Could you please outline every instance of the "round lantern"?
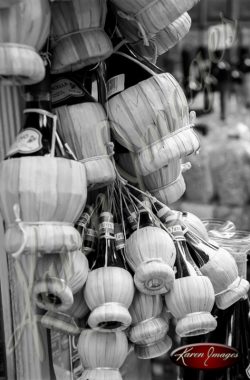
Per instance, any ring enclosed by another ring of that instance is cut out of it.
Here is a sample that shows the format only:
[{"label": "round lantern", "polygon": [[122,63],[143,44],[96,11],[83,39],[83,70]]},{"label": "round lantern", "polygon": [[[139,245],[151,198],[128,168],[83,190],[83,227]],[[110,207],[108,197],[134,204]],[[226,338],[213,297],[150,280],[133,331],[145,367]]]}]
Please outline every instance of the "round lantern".
[{"label": "round lantern", "polygon": [[128,342],[125,333],[121,332],[111,332],[107,333],[86,329],[81,334],[78,343],[78,350],[84,370],[83,374],[81,377],[82,380],[122,380],[119,370],[125,360],[128,353]]},{"label": "round lantern", "polygon": [[135,354],[141,359],[149,359],[160,356],[167,352],[171,348],[172,342],[170,338],[166,335],[169,328],[168,320],[163,318],[161,314],[162,312],[162,301],[160,295],[152,296],[143,294],[137,291],[135,294],[133,302],[129,310],[132,318],[132,326],[129,330],[128,335],[130,341],[134,343]]},{"label": "round lantern", "polygon": [[112,54],[113,48],[110,40],[104,30],[104,26],[107,12],[106,0],[73,0],[69,1],[53,1],[52,6],[52,47],[53,51],[52,62],[52,72],[55,74],[70,71],[74,71],[89,65],[94,64],[106,59]]},{"label": "round lantern", "polygon": [[[118,142],[129,150],[135,153],[134,158],[135,158],[136,170],[141,175],[145,176],[167,165],[172,161],[191,154],[198,151],[200,145],[198,138],[193,130],[193,122],[189,117],[189,110],[187,100],[182,89],[173,76],[167,73],[153,75],[151,78],[144,80],[133,86],[128,88],[109,99],[106,106],[110,122],[115,138]],[[125,53],[118,53],[122,55],[126,57]]]},{"label": "round lantern", "polygon": [[113,164],[110,158],[113,149],[110,149],[109,146],[112,148],[112,143],[110,143],[110,128],[105,111],[101,104],[91,102],[67,106],[62,106],[55,109],[59,121],[58,126],[62,136],[73,150],[78,160],[85,164],[88,184],[92,187],[103,187],[113,182],[114,182],[116,176]]},{"label": "round lantern", "polygon": [[76,252],[65,254],[53,254],[44,256],[38,259],[35,274],[35,283],[33,289],[33,298],[38,306],[43,309],[57,311],[67,311],[74,303],[73,295],[81,289],[87,280],[88,272],[88,261],[81,251],[74,251]]},{"label": "round lantern", "polygon": [[[58,252],[73,250],[74,246],[79,246],[79,236],[75,231],[73,224],[79,217],[86,203],[87,193],[87,184],[85,168],[81,163],[63,158],[54,158],[38,156],[24,157],[11,159],[3,161],[0,165],[0,207],[3,218],[6,224],[6,247],[8,252],[12,252],[15,247],[19,245],[23,245],[23,250],[34,249],[39,249],[41,243],[41,252],[47,251],[52,252],[54,248],[58,248]],[[21,231],[21,235],[17,233],[17,224]],[[16,214],[16,209],[20,209],[20,215]],[[47,239],[53,235],[52,240]],[[63,246],[65,242],[66,247]]]},{"label": "round lantern", "polygon": [[43,78],[45,74],[45,70],[43,60],[37,53],[44,45],[49,34],[51,14],[50,9],[50,5],[48,0],[20,0],[10,3],[5,7],[0,9],[0,75],[14,80],[16,84],[30,84],[40,82]]},{"label": "round lantern", "polygon": [[86,302],[91,311],[88,321],[89,326],[93,329],[104,331],[117,331],[126,329],[131,323],[131,317],[128,311],[129,306],[132,302],[134,294],[134,287],[133,280],[129,272],[122,268],[116,267],[103,267],[94,270],[89,273],[84,292]]},{"label": "round lantern", "polygon": [[174,277],[173,267],[176,256],[176,252],[174,244],[168,233],[161,229],[156,227],[144,227],[134,232],[126,242],[126,249],[125,253],[127,261],[135,273],[134,280],[136,287],[143,293],[152,295],[165,293],[169,291],[173,285]]},{"label": "round lantern", "polygon": [[215,299],[213,286],[208,277],[202,276],[189,276],[181,278],[175,280],[171,291],[165,295],[166,304],[168,309],[175,318],[177,318],[176,333],[182,337],[187,337],[205,334],[215,329],[217,325],[215,318],[211,314]]}]

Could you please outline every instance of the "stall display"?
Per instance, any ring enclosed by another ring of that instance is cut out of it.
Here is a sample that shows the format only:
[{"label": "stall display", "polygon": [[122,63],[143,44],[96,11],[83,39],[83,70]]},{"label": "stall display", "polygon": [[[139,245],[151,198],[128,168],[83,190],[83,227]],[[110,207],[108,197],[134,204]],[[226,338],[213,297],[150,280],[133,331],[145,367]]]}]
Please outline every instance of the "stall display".
[{"label": "stall display", "polygon": [[[7,256],[13,305],[13,335],[8,343],[16,354],[17,380],[37,379],[104,380],[122,380],[120,369],[132,353],[143,362],[170,353],[172,345],[194,337],[203,341],[217,335],[218,327],[216,313],[227,314],[232,340],[220,338],[222,342],[236,347],[242,355],[240,363],[228,372],[230,380],[247,368],[250,343],[246,337],[238,338],[237,325],[247,326],[249,283],[246,278],[246,253],[238,252],[240,233],[236,236],[231,224],[210,230],[194,213],[176,211],[174,205],[186,192],[185,172],[192,166],[185,160],[199,152],[200,140],[195,131],[195,112],[190,111],[188,101],[178,81],[170,74],[156,66],[156,58],[178,43],[189,31],[192,22],[188,12],[198,1],[194,0],[121,1],[117,0],[34,0],[0,0],[0,86],[27,84],[19,89],[25,102],[21,129],[0,164],[0,211],[3,218],[5,252]],[[234,202],[234,192],[239,176],[235,175],[235,182],[230,187],[222,175],[226,163],[232,171],[240,160],[249,158],[245,143],[231,140],[224,156],[215,151],[216,167],[211,164],[213,176],[219,176],[218,197],[228,190],[228,203]],[[248,198],[249,186],[246,166],[244,169],[245,192],[242,196],[243,204]],[[225,242],[221,233],[225,226],[236,239]],[[238,153],[232,156],[229,151],[231,147]],[[244,241],[249,249],[249,235]],[[215,189],[209,189],[208,199]]]}]

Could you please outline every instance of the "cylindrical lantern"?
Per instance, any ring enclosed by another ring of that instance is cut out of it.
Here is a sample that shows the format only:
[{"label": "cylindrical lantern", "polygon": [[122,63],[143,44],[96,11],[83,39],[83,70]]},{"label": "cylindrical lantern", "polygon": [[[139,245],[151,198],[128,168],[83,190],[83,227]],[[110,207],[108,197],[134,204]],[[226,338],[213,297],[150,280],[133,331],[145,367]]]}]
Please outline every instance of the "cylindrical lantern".
[{"label": "cylindrical lantern", "polygon": [[153,295],[167,293],[171,288],[174,281],[174,276],[173,267],[176,256],[176,252],[174,244],[169,234],[165,231],[159,228],[150,226],[139,229],[132,234],[126,242],[126,248],[125,252],[127,261],[135,273],[134,280],[136,286],[142,293]]},{"label": "cylindrical lantern", "polygon": [[131,317],[128,311],[129,306],[132,302],[134,294],[134,287],[133,280],[129,272],[122,268],[109,266],[96,269],[93,270],[89,273],[84,292],[86,302],[91,311],[88,321],[89,326],[94,329],[102,331],[117,331],[126,329],[131,323]]},{"label": "cylindrical lantern", "polygon": [[177,318],[176,333],[182,337],[187,337],[204,334],[214,330],[218,324],[215,319],[211,314],[215,299],[213,286],[208,277],[202,276],[189,276],[181,278],[175,280],[171,291],[165,295],[166,304],[168,309],[175,318]]},{"label": "cylindrical lantern", "polygon": [[143,294],[137,291],[134,297],[133,302],[129,310],[132,317],[132,326],[129,330],[128,337],[135,345],[134,347],[137,357],[141,359],[148,359],[160,356],[167,352],[171,348],[172,342],[170,338],[166,335],[169,327],[168,321],[162,317],[162,300],[160,295],[152,296]]},{"label": "cylindrical lantern", "polygon": [[246,295],[249,289],[249,282],[243,278],[240,278],[238,274],[238,268],[235,260],[229,252],[222,248],[219,248],[217,251],[210,255],[209,261],[200,268],[201,271],[204,275],[209,277],[213,285],[215,292],[216,298],[216,304],[219,308],[224,310],[233,304]]},{"label": "cylindrical lantern", "polygon": [[[6,247],[8,251],[12,253],[15,247],[24,245],[23,251],[34,250],[39,250],[41,246],[41,253],[52,252],[54,248],[58,248],[58,252],[65,252],[79,246],[79,236],[73,227],[73,223],[78,219],[85,205],[87,196],[87,184],[85,168],[81,163],[74,161],[61,158],[53,158],[39,156],[35,157],[24,157],[6,160],[0,164],[0,207],[6,226]],[[19,234],[14,226],[16,221],[22,232]],[[15,215],[16,206],[20,207],[20,216]],[[22,220],[17,220],[19,216]]]},{"label": "cylindrical lantern", "polygon": [[81,334],[78,343],[78,350],[84,369],[83,375],[81,377],[82,380],[122,380],[119,370],[125,360],[128,353],[128,342],[125,333],[121,332],[113,332],[105,333],[86,329]]},{"label": "cylindrical lantern", "polygon": [[163,54],[173,47],[183,38],[184,38],[189,31],[191,26],[191,17],[186,12],[179,17],[172,23],[167,26],[163,29],[158,32],[157,34],[150,38],[147,44],[145,44],[146,40],[140,40],[131,44],[131,47],[140,55],[150,60],[155,61],[157,57]]},{"label": "cylindrical lantern", "polygon": [[33,289],[33,297],[37,305],[43,309],[57,311],[67,311],[73,304],[73,294],[79,291],[86,282],[88,274],[88,261],[81,251],[74,251],[76,252],[61,255],[57,254],[46,255],[38,259],[35,276],[35,283]]},{"label": "cylindrical lantern", "polygon": [[109,119],[116,139],[122,145],[134,153],[137,172],[145,176],[167,165],[172,161],[194,153],[199,149],[199,142],[198,138],[194,132],[192,123],[189,117],[189,109],[187,100],[182,89],[173,76],[167,73],[163,73],[154,75],[148,79],[142,81],[137,84],[122,91],[109,99],[106,105]]},{"label": "cylindrical lantern", "polygon": [[106,0],[72,0],[70,1],[53,1],[52,6],[52,47],[53,51],[52,62],[52,73],[59,73],[76,70],[103,60],[112,54],[112,45],[110,40],[104,30],[104,26],[106,18],[107,9],[106,4]]},{"label": "cylindrical lantern", "polygon": [[182,167],[179,159],[172,161],[166,166],[144,177],[143,178],[143,182],[147,190],[156,198],[160,201],[165,204],[171,204],[179,200],[184,193],[186,189],[185,182],[182,173]]},{"label": "cylindrical lantern", "polygon": [[88,184],[94,187],[102,187],[111,183],[114,181],[116,176],[113,164],[110,158],[110,154],[114,153],[109,148],[112,144],[110,141],[110,129],[106,114],[101,104],[87,102],[89,103],[84,103],[66,106],[62,106],[55,109],[59,121],[58,126],[62,136],[74,152],[78,160],[85,164]]},{"label": "cylindrical lantern", "polygon": [[145,36],[149,38],[165,28],[172,23],[184,13],[193,7],[199,0],[185,0],[177,2],[174,0],[164,0],[166,1],[158,0],[159,1],[151,0],[152,1],[144,0],[135,0],[137,1],[130,0],[125,2],[121,0],[112,0],[112,2],[115,6],[117,11],[117,20],[121,33],[130,41],[134,41],[138,40],[138,31],[142,31]]},{"label": "cylindrical lantern", "polygon": [[51,14],[50,9],[50,5],[48,0],[21,0],[11,4],[4,8],[0,8],[0,75],[6,77],[12,78],[16,84],[30,84],[40,82],[43,78],[45,74],[45,70],[42,58],[35,52],[40,50],[44,45],[49,34]]}]

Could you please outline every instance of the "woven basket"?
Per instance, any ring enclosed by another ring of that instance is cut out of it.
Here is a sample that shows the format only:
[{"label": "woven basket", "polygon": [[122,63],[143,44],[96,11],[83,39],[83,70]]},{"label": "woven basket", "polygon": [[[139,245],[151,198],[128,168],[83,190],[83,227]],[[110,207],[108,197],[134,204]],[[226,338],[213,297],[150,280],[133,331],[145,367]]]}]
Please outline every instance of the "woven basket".
[{"label": "woven basket", "polygon": [[88,266],[88,261],[81,251],[74,251],[76,252],[61,255],[55,254],[47,255],[38,259],[36,268],[35,279],[35,283],[33,289],[33,298],[39,307],[46,310],[59,311],[67,311],[74,303],[73,294],[77,293],[83,286],[87,279],[89,267]]},{"label": "woven basket", "polygon": [[140,55],[151,61],[156,62],[157,57],[165,53],[172,48],[182,39],[186,36],[190,29],[191,25],[191,19],[187,12],[179,17],[179,18],[159,32],[148,41],[146,45],[144,40],[140,40],[131,44],[131,47]]},{"label": "woven basket", "polygon": [[[178,18],[185,12],[192,8],[199,0],[184,0],[176,2],[175,0],[135,0],[137,1],[130,0],[125,2],[122,0],[112,0],[112,2],[115,6],[117,10],[118,21],[119,28],[124,37],[134,41],[138,39],[138,31],[148,36],[154,35],[176,20]],[[135,32],[135,26],[137,26],[137,30]]]},{"label": "woven basket", "polygon": [[168,309],[175,318],[177,318],[176,333],[182,337],[187,337],[205,334],[215,329],[217,325],[215,318],[210,313],[213,307],[215,298],[212,284],[208,277],[202,276],[190,276],[181,278],[175,280],[172,290],[164,296]]},{"label": "woven basket", "polygon": [[162,307],[162,301],[160,295],[152,296],[143,294],[137,291],[135,294],[133,302],[129,310],[132,317],[132,327],[129,329],[128,336],[131,342],[135,343],[134,349],[138,358],[143,359],[149,359],[160,356],[169,351],[172,343],[170,338],[166,335],[169,328],[169,323],[161,317]]},{"label": "woven basket", "polygon": [[113,50],[111,42],[104,30],[104,26],[106,18],[107,9],[106,4],[106,0],[73,0],[69,1],[54,1],[52,4],[52,44],[53,53],[52,62],[52,73],[58,73],[70,71],[74,71],[89,65],[94,64],[107,58],[111,55]]},{"label": "woven basket", "polygon": [[81,334],[78,343],[78,350],[84,369],[84,371],[81,377],[82,380],[122,380],[119,370],[125,360],[128,353],[128,342],[125,333],[121,332],[114,333],[101,333],[96,331],[85,329]]},{"label": "woven basket", "polygon": [[239,278],[237,265],[231,254],[223,248],[219,248],[219,250],[215,253],[210,255],[210,258],[208,262],[200,268],[201,272],[205,275],[209,277],[213,285],[215,291],[216,297],[216,304],[218,308],[222,309],[226,309],[232,305],[240,299],[246,295],[249,289],[249,282],[243,278]]},{"label": "woven basket", "polygon": [[58,127],[61,134],[64,139],[69,145],[74,152],[78,160],[84,163],[86,170],[88,183],[92,188],[103,187],[113,182],[116,176],[113,164],[109,156],[110,152],[109,153],[110,135],[110,130],[105,111],[100,103],[83,103],[75,105],[58,107],[55,111],[58,117]]},{"label": "woven basket", "polygon": [[42,80],[45,74],[44,64],[41,57],[35,52],[40,50],[44,45],[49,35],[51,14],[48,0],[19,0],[21,1],[12,2],[12,6],[5,7],[0,9],[0,76],[9,77],[18,84],[30,84],[38,82]]},{"label": "woven basket", "polygon": [[176,252],[174,244],[168,233],[161,229],[156,227],[144,227],[134,232],[127,240],[125,254],[128,263],[135,273],[134,280],[136,287],[143,293],[152,295],[163,294],[169,291],[173,285],[174,277],[173,267],[176,256]]},{"label": "woven basket", "polygon": [[172,75],[165,73],[154,75],[148,79],[141,82],[134,86],[130,87],[109,99],[106,105],[109,119],[116,139],[122,145],[131,151],[135,153],[136,171],[145,176],[167,165],[173,160],[179,159],[195,152],[199,149],[199,141],[195,133],[193,132],[189,117],[189,110],[186,98],[181,88]]},{"label": "woven basket", "polygon": [[134,287],[133,280],[129,272],[122,268],[116,267],[103,267],[94,270],[89,273],[88,279],[86,284],[84,293],[86,302],[91,311],[88,321],[88,325],[93,329],[101,331],[117,331],[126,329],[131,323],[131,317],[128,311],[129,306],[132,302],[134,294]]},{"label": "woven basket", "polygon": [[[0,164],[0,208],[6,225],[6,229],[11,228],[8,232],[8,240],[15,242],[18,238],[14,227],[16,218],[14,205],[19,205],[20,209],[20,216],[22,220],[22,226],[31,225],[42,226],[43,236],[46,228],[41,225],[66,224],[73,224],[79,217],[82,211],[85,206],[87,194],[87,186],[85,168],[81,163],[61,158],[56,158],[33,156],[35,157],[24,157],[6,160]],[[28,244],[31,242],[34,231],[33,227],[26,230],[31,234],[28,237]],[[45,245],[49,246],[49,242],[46,242]]]},{"label": "woven basket", "polygon": [[166,166],[152,173],[147,176],[143,177],[143,182],[147,190],[156,198],[160,201],[165,204],[171,204],[175,202],[181,198],[185,191],[186,187],[184,179],[182,173],[182,169],[180,160],[173,160]]}]

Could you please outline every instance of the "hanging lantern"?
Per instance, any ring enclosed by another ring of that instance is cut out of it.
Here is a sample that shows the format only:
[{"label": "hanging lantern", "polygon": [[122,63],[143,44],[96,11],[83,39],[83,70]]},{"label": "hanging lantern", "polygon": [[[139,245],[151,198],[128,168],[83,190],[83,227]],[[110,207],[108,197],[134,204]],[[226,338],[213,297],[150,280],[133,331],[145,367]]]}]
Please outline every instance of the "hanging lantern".
[{"label": "hanging lantern", "polygon": [[[136,171],[141,175],[145,176],[167,165],[172,161],[194,153],[199,149],[199,141],[192,129],[194,115],[191,115],[192,121],[189,117],[189,110],[187,100],[181,88],[175,79],[168,73],[156,74],[151,71],[152,77],[122,91],[109,99],[106,106],[110,122],[115,138],[118,142],[129,150],[135,153],[135,157]],[[118,54],[127,57],[122,52]]]},{"label": "hanging lantern", "polygon": [[188,0],[176,2],[175,0],[157,1],[150,1],[144,0],[132,1],[112,0],[112,2],[116,8],[117,20],[118,25],[121,32],[129,41],[134,41],[138,40],[138,32],[141,32],[142,35],[150,38],[150,36],[154,35],[166,28],[166,27],[177,19],[185,12],[192,8],[199,0]]},{"label": "hanging lantern", "polygon": [[8,78],[21,85],[39,82],[43,79],[45,72],[44,64],[42,59],[37,53],[44,45],[49,35],[51,14],[48,0],[22,0],[18,1],[4,2],[3,7],[0,7],[0,75]]},{"label": "hanging lantern", "polygon": [[246,295],[249,289],[249,282],[243,278],[240,278],[238,274],[238,268],[234,258],[230,254],[229,252],[222,248],[219,248],[217,252],[209,255],[210,257],[209,261],[200,268],[201,272],[205,275],[209,277],[213,285],[215,291],[216,297],[216,304],[218,308],[222,309],[226,309],[232,305],[240,299]]},{"label": "hanging lantern", "polygon": [[169,324],[167,319],[163,319],[162,314],[162,300],[159,295],[153,296],[143,294],[137,291],[135,294],[133,302],[129,310],[132,318],[132,326],[129,330],[128,335],[129,339],[135,344],[134,349],[137,357],[141,359],[149,359],[160,356],[169,351],[171,347],[172,343],[171,339],[166,335],[169,328]]},{"label": "hanging lantern", "polygon": [[[85,168],[81,163],[74,161],[61,158],[56,158],[37,156],[25,157],[11,159],[3,161],[0,166],[0,206],[3,217],[6,224],[6,248],[11,254],[16,246],[22,246],[22,250],[36,250],[41,248],[41,253],[52,252],[54,248],[58,248],[58,252],[64,252],[79,246],[79,236],[72,225],[79,217],[86,203],[87,191],[87,186]],[[17,233],[17,226],[21,232]],[[51,240],[47,239],[52,236]]]},{"label": "hanging lantern", "polygon": [[143,293],[152,295],[165,293],[169,291],[173,285],[174,279],[173,265],[174,265],[176,254],[174,244],[168,233],[158,227],[148,226],[137,230],[127,239],[125,252],[127,261],[135,273],[134,280],[136,287]]},{"label": "hanging lantern", "polygon": [[110,333],[99,332],[86,329],[81,334],[78,343],[78,350],[84,369],[84,371],[81,377],[82,380],[122,380],[119,370],[125,360],[128,353],[128,343],[126,335],[122,332]]},{"label": "hanging lantern", "polygon": [[172,161],[166,166],[142,178],[146,189],[156,198],[160,201],[165,204],[171,204],[179,200],[184,193],[186,189],[185,182],[182,173],[182,167],[179,159]]},{"label": "hanging lantern", "polygon": [[173,287],[170,292],[165,295],[166,304],[168,309],[175,318],[177,318],[176,333],[182,337],[186,337],[204,334],[214,330],[217,325],[215,318],[210,314],[213,307],[215,298],[214,297],[214,292],[212,284],[208,277],[202,276],[186,276],[188,277],[179,278],[174,281]]},{"label": "hanging lantern", "polygon": [[111,267],[104,267],[92,270],[89,274],[84,293],[86,302],[91,311],[88,321],[89,326],[94,329],[105,331],[117,331],[126,329],[131,323],[131,317],[128,311],[129,306],[132,302],[134,294],[134,289],[133,280],[129,272],[122,268],[109,266]]},{"label": "hanging lantern", "polygon": [[53,51],[52,64],[52,73],[60,73],[70,71],[74,71],[89,65],[97,63],[105,59],[112,54],[112,45],[110,40],[104,30],[104,26],[106,18],[107,9],[106,4],[106,0],[73,0],[69,1],[53,1],[52,6],[52,47]]},{"label": "hanging lantern", "polygon": [[81,251],[74,251],[76,252],[61,255],[57,254],[46,255],[38,259],[35,275],[35,283],[33,289],[33,297],[37,305],[43,309],[55,311],[67,311],[73,304],[73,294],[77,293],[83,286],[87,280],[88,272],[88,261]]},{"label": "hanging lantern", "polygon": [[55,108],[56,113],[59,121],[58,126],[63,138],[73,150],[76,155],[77,159],[83,163],[86,169],[88,183],[92,188],[103,187],[113,182],[114,182],[116,176],[113,164],[109,156],[113,154],[113,146],[110,142],[110,129],[106,114],[101,104],[88,102],[89,103],[83,103]]},{"label": "hanging lantern", "polygon": [[[190,29],[191,25],[191,17],[186,12],[174,21],[161,30],[152,37],[149,37],[149,40],[146,44],[146,40],[141,39],[141,40],[132,43],[131,47],[140,55],[151,61],[155,62],[158,57],[159,56],[165,53],[176,45],[180,40],[186,36]],[[136,29],[135,31],[132,33],[136,35]],[[137,34],[138,36],[138,29]],[[135,24],[135,30],[136,26]]]}]

